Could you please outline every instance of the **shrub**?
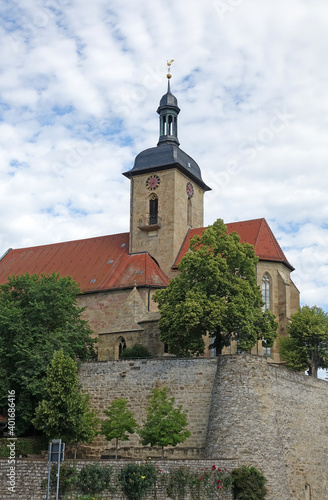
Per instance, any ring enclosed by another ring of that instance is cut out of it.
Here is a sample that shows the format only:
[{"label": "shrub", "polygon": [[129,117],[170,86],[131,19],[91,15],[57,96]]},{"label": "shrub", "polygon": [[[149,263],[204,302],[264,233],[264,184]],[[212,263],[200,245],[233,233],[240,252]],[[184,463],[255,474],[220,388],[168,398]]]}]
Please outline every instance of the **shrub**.
[{"label": "shrub", "polygon": [[96,494],[100,493],[109,487],[110,482],[112,474],[112,468],[105,466],[96,463],[87,465],[80,471],[78,478],[78,486],[82,493],[87,494]]},{"label": "shrub", "polygon": [[267,491],[265,486],[266,480],[263,474],[254,467],[248,467],[244,465],[243,467],[237,468],[232,471],[234,498],[236,500],[262,500],[266,497]]},{"label": "shrub", "polygon": [[[26,457],[29,454],[40,454],[42,450],[46,450],[48,446],[47,441],[45,437],[32,437],[28,438],[18,438],[15,442],[15,455],[17,459],[20,456]],[[8,438],[2,438],[0,441],[0,458],[7,458],[9,455],[9,449],[7,446],[8,442]]]},{"label": "shrub", "polygon": [[151,355],[148,349],[144,346],[140,344],[136,344],[130,348],[126,348],[122,353],[120,357],[120,358],[124,359],[125,358],[147,358],[151,356]]},{"label": "shrub", "polygon": [[150,489],[156,485],[156,476],[157,474],[155,466],[149,462],[138,464],[134,463],[130,463],[123,468],[120,473],[119,478],[122,485],[123,492],[128,495],[131,500],[138,500],[146,496]]},{"label": "shrub", "polygon": [[191,480],[190,474],[188,470],[183,468],[179,468],[174,470],[171,470],[167,476],[166,489],[167,494],[169,498],[176,499],[185,498],[186,494],[187,494],[187,490],[190,485],[190,478]]},{"label": "shrub", "polygon": [[226,469],[222,470],[214,465],[210,468],[206,468],[199,471],[194,471],[182,468],[172,470],[168,473],[166,481],[166,491],[169,498],[176,499],[184,498],[188,494],[192,499],[205,498],[212,498],[213,494],[217,499],[220,492],[229,490],[232,484],[232,479],[231,475]]},{"label": "shrub", "polygon": [[[73,490],[76,484],[78,476],[78,472],[75,466],[69,462],[65,462],[60,465],[60,470],[59,493],[61,497],[67,493]],[[57,486],[57,473],[58,467],[57,463],[52,465],[50,479],[50,487],[52,491],[55,491]],[[45,487],[47,487],[47,480],[44,480],[42,484]]]}]

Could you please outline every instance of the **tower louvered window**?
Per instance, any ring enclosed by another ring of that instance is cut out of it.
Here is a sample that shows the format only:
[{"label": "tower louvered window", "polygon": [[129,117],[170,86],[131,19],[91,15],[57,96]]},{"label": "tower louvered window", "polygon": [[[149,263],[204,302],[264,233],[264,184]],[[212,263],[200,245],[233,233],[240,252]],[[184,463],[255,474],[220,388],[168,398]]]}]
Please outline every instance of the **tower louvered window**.
[{"label": "tower louvered window", "polygon": [[157,196],[153,194],[150,199],[149,202],[149,225],[153,225],[158,223],[158,200]]}]

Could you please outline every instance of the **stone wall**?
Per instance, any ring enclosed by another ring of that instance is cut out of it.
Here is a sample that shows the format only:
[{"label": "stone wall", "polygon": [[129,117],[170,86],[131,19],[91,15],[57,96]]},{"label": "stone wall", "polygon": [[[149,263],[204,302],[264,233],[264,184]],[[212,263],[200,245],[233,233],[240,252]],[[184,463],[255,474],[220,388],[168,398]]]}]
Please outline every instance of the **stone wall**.
[{"label": "stone wall", "polygon": [[[176,448],[169,448],[166,455],[175,458],[202,458],[204,451],[209,414],[211,403],[213,383],[217,369],[217,358],[209,359],[200,358],[196,359],[168,359],[164,358],[155,360],[122,360],[99,363],[87,363],[82,366],[79,372],[79,379],[83,389],[92,396],[91,406],[97,410],[100,418],[105,418],[103,412],[114,399],[125,397],[129,400],[129,406],[134,412],[137,420],[140,425],[145,418],[148,399],[154,387],[168,387],[168,395],[175,398],[176,405],[181,405],[188,413],[189,428],[192,434],[185,442]],[[150,456],[160,456],[160,449],[143,449],[139,444],[139,438],[133,434],[129,442],[121,443],[120,455],[124,457],[143,458]],[[114,443],[107,443],[104,437],[98,436],[91,446],[86,446],[81,450],[86,454],[99,458],[103,455],[113,454]]]},{"label": "stone wall", "polygon": [[[328,500],[328,382],[292,372],[281,366],[271,366],[260,356],[234,355],[217,358],[141,360],[83,364],[79,375],[83,388],[91,394],[93,406],[101,413],[114,398],[127,397],[139,423],[146,417],[147,398],[154,387],[167,386],[169,395],[175,397],[176,403],[188,410],[189,427],[193,436],[175,449],[168,449],[166,457],[174,458],[238,459],[241,464],[253,465],[263,471],[268,480],[269,495],[267,500],[305,500],[305,488],[311,488],[312,500]],[[133,436],[130,442],[121,444],[120,456],[138,458],[149,456],[159,457],[160,449],[140,448],[137,437]],[[99,436],[88,451],[97,457],[114,452],[114,443],[109,444]]]},{"label": "stone wall", "polygon": [[[79,373],[80,381],[83,387],[92,397],[92,404],[100,415],[114,398],[126,397],[140,424],[145,417],[147,400],[153,388],[167,386],[169,394],[188,411],[189,427],[193,435],[176,449],[168,449],[166,453],[174,464],[178,458],[195,458],[184,463],[193,463],[198,468],[205,458],[211,464],[219,460],[255,466],[265,474],[269,491],[267,500],[328,500],[328,382],[291,372],[280,366],[269,365],[262,357],[246,355],[222,356],[218,359],[171,359],[99,362],[83,364]],[[41,466],[27,465],[28,461],[18,460],[16,471],[22,488],[28,491],[31,476],[39,484],[42,467],[46,467],[46,462],[41,462]],[[141,448],[136,437],[132,436],[130,443],[121,443],[120,455],[140,459],[147,456],[159,457],[160,449]],[[5,496],[6,468],[7,460],[0,462],[0,499],[40,500],[43,496]],[[99,436],[87,450],[96,457],[113,453],[114,443],[108,443]]]},{"label": "stone wall", "polygon": [[[77,296],[78,307],[86,307],[84,314],[84,318],[88,321],[91,328],[96,336],[97,336],[101,333],[109,331],[112,324],[116,318],[119,312],[124,305],[131,292],[131,289],[121,289],[123,290],[118,290],[94,293],[89,293]],[[148,287],[139,287],[138,292],[147,310],[153,311],[157,310],[157,306],[152,300],[152,295],[154,294],[155,290]]]},{"label": "stone wall", "polygon": [[[244,355],[242,356],[222,356],[219,361],[217,376],[213,388],[213,395],[206,446],[206,456],[211,458],[217,456],[233,456],[239,459],[241,463],[251,464],[263,471],[268,480],[270,491],[269,500],[303,500],[307,498],[318,500],[328,500],[328,382],[288,371],[286,368],[269,365],[260,357]],[[306,489],[311,489],[311,497],[304,496]]]},{"label": "stone wall", "polygon": [[[14,491],[9,491],[7,477],[9,470],[8,460],[4,459],[0,459],[0,500],[45,500],[46,496],[48,469],[48,460],[20,459],[16,460],[15,469],[15,487]],[[216,460],[214,464],[212,460],[181,460],[163,461],[159,460],[154,464],[164,473],[177,468],[184,467],[197,471],[201,471],[201,469],[211,469],[212,465],[232,471],[239,463],[235,460]],[[117,473],[129,462],[122,460],[106,460],[97,462],[105,466],[109,466],[113,468],[114,484],[117,484]],[[156,489],[156,498],[159,500],[165,500],[167,497],[159,482]],[[74,464],[79,470],[88,464],[96,462],[90,460],[77,460]],[[122,500],[123,496],[121,492],[112,493],[103,497],[113,500]],[[145,500],[153,500],[155,494],[152,491]],[[55,493],[52,493],[49,500],[55,500]]]}]

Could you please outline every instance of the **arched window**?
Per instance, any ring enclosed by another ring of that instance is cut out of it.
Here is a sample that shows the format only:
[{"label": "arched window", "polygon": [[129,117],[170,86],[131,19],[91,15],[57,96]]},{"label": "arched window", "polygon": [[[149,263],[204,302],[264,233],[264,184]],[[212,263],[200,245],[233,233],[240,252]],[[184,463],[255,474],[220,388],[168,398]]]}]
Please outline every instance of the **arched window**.
[{"label": "arched window", "polygon": [[[262,293],[262,299],[264,303],[263,308],[263,310],[267,310],[270,311],[271,307],[271,279],[270,274],[266,273],[263,275],[261,287]],[[270,347],[266,347],[266,342],[262,340],[263,352],[263,356],[267,358],[272,356],[271,355],[271,349]]]},{"label": "arched window", "polygon": [[149,225],[153,225],[158,223],[158,199],[156,195],[154,194],[152,194],[149,200]]},{"label": "arched window", "polygon": [[311,488],[309,484],[306,484],[305,487],[305,500],[311,500],[312,497],[311,492]]},{"label": "arched window", "polygon": [[169,115],[168,120],[168,135],[172,135],[172,117],[173,116]]},{"label": "arched window", "polygon": [[190,227],[192,227],[192,202],[191,198],[188,198],[187,205],[187,225]]},{"label": "arched window", "polygon": [[270,312],[271,306],[270,304],[271,300],[271,289],[270,291],[271,286],[271,282],[270,275],[267,273],[263,274],[261,290],[262,288],[262,299],[264,303],[263,310],[269,310]]},{"label": "arched window", "polygon": [[119,357],[121,356],[123,352],[126,348],[126,342],[124,338],[122,337],[120,337],[118,341],[119,343]]}]

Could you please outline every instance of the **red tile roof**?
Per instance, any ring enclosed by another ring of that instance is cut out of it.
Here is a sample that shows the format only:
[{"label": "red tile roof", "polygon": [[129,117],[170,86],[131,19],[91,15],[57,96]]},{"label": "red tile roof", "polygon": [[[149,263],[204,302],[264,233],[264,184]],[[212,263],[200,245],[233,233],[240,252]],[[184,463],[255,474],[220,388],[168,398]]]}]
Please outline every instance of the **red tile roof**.
[{"label": "red tile roof", "polygon": [[[295,270],[288,261],[265,219],[258,219],[225,224],[229,234],[234,231],[238,233],[242,242],[246,242],[253,245],[256,253],[260,260],[280,262],[287,266],[291,270]],[[201,236],[202,232],[207,228],[198,228],[194,229],[191,229],[187,234],[173,267],[176,268],[178,264],[189,248],[191,238],[196,235]]]},{"label": "red tile roof", "polygon": [[31,274],[50,274],[54,271],[62,276],[70,276],[79,283],[82,292],[92,292],[133,286],[135,280],[138,286],[146,285],[151,286],[166,286],[169,281],[154,259],[146,252],[133,255],[129,255],[129,233],[118,234],[68,242],[32,247],[23,249],[10,250],[0,261],[0,283],[5,283],[8,276],[22,274],[27,272]]},{"label": "red tile roof", "polygon": [[[50,274],[54,271],[62,276],[70,276],[79,283],[83,293],[123,288],[133,286],[135,281],[138,286],[153,286],[164,287],[168,285],[169,280],[157,263],[147,252],[129,255],[129,232],[113,235],[13,250],[8,251],[0,262],[0,283],[6,283],[8,276],[23,274],[27,272],[31,274]],[[275,261],[285,264],[289,269],[293,270],[264,218],[246,221],[227,224],[228,232],[236,231],[240,235],[241,240],[253,245],[256,253],[260,260]],[[197,234],[201,235],[205,228],[197,228],[189,231],[187,235],[174,265],[175,268],[189,248],[191,238]]]}]

